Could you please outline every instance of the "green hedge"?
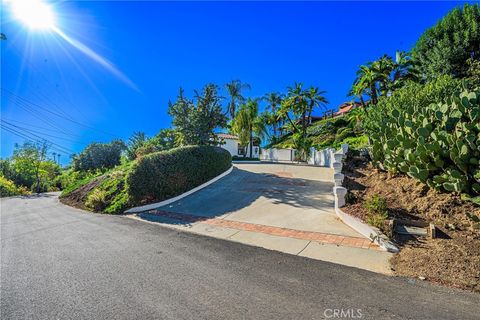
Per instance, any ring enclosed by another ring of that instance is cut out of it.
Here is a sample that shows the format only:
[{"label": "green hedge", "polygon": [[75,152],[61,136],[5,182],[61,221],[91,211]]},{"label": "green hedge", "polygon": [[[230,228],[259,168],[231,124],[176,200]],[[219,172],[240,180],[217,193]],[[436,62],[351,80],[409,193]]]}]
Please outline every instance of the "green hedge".
[{"label": "green hedge", "polygon": [[150,154],[138,160],[133,166],[131,171],[127,177],[127,191],[133,201],[138,204],[165,200],[183,193],[202,184],[224,172],[231,167],[231,156],[229,152],[219,147],[207,146],[187,146]]}]

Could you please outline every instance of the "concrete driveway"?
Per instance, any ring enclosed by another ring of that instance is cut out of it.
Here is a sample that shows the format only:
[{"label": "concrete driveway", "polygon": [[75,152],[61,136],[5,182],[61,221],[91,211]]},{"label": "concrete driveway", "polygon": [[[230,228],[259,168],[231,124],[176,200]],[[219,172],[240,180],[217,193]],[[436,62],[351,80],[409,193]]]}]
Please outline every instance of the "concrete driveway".
[{"label": "concrete driveway", "polygon": [[391,254],[383,251],[338,219],[334,211],[332,169],[288,164],[251,163],[247,164],[236,164],[232,173],[209,186],[189,196],[171,204],[136,216],[146,220],[185,230],[293,254],[342,264],[384,273],[390,273],[389,260]]}]

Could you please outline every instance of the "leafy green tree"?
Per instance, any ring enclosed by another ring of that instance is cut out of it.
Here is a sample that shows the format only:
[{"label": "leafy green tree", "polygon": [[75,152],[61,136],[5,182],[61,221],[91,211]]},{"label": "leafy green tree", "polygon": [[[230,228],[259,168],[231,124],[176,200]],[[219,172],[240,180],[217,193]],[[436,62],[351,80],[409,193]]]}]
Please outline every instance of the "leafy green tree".
[{"label": "leafy green tree", "polygon": [[173,118],[172,123],[178,134],[178,141],[180,145],[216,145],[218,140],[213,131],[217,128],[222,128],[226,126],[227,119],[226,115],[222,112],[221,99],[218,94],[218,87],[213,84],[208,84],[203,89],[201,93],[195,91],[195,101],[189,99],[184,96],[184,92],[181,87],[175,103],[169,102],[168,114]]},{"label": "leafy green tree", "polygon": [[145,140],[145,142],[137,149],[135,154],[136,158],[152,153],[167,150],[169,150],[178,146],[177,142],[178,138],[178,134],[175,130],[171,129],[161,129],[159,133],[155,136],[151,138]]},{"label": "leafy green tree", "polygon": [[461,78],[467,76],[468,66],[466,62],[470,58],[476,60],[480,60],[480,6],[477,4],[465,4],[462,8],[458,7],[452,10],[445,16],[433,27],[425,31],[417,42],[413,50],[413,58],[418,65],[421,75],[428,80],[434,79],[441,75],[450,75],[454,77]]},{"label": "leafy green tree", "polygon": [[255,99],[248,99],[240,108],[233,122],[232,129],[234,133],[238,135],[240,142],[241,146],[246,146],[250,144],[250,156],[254,155],[253,154],[253,145],[255,136],[260,139],[266,135],[268,135],[267,128],[266,129],[264,114],[263,116],[259,115],[259,110],[258,101]]},{"label": "leafy green tree", "polygon": [[53,187],[55,177],[59,175],[61,170],[60,166],[53,161],[47,159],[47,157],[49,146],[46,142],[26,142],[21,145],[16,144],[12,158],[9,160],[3,160],[1,167],[1,174],[6,178],[13,181],[18,186],[22,186],[31,189],[32,191],[39,192],[47,191]]},{"label": "leafy green tree", "polygon": [[147,140],[147,135],[143,132],[138,132],[138,131],[133,133],[133,135],[129,138],[126,151],[127,156],[129,160],[133,160],[137,157],[136,153],[137,149],[143,146]]},{"label": "leafy green tree", "polygon": [[230,114],[230,116],[232,120],[235,118],[236,114],[236,110],[238,103],[242,103],[246,100],[245,99],[242,94],[242,91],[246,89],[250,89],[250,85],[246,83],[243,83],[239,80],[232,80],[232,81],[228,83],[225,85],[228,93],[230,97],[230,101],[228,106],[228,110]]},{"label": "leafy green tree", "polygon": [[122,151],[126,149],[126,146],[124,142],[120,140],[115,140],[109,143],[93,143],[89,145],[78,155],[74,155],[72,160],[73,164],[72,165],[75,171],[89,171],[110,169],[120,164]]}]

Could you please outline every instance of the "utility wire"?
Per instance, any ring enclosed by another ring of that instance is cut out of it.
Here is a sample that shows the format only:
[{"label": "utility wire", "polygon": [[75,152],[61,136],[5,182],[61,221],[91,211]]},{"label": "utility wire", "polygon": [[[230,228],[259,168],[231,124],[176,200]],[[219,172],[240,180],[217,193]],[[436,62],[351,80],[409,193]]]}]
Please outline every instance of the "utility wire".
[{"label": "utility wire", "polygon": [[28,103],[29,105],[37,107],[56,116],[64,119],[76,124],[90,129],[95,131],[115,137],[119,136],[102,130],[96,129],[96,128],[79,122],[69,117],[66,117],[58,113],[54,112],[49,109],[42,106],[33,102],[14,93],[9,90],[2,88],[1,89],[1,90],[25,103]]},{"label": "utility wire", "polygon": [[85,144],[87,143],[76,140],[70,139],[65,137],[61,137],[46,133],[40,131],[34,130],[16,125],[7,121],[3,119],[1,119],[1,123],[2,122],[5,124],[27,132],[39,134],[41,134],[45,136],[57,139],[60,139],[76,143],[81,143]]},{"label": "utility wire", "polygon": [[[0,125],[1,129],[11,133],[17,136],[27,140],[27,141],[36,142],[47,141],[45,142],[50,143],[49,141],[44,139],[40,140],[34,139],[33,138],[13,129],[8,128],[2,125]],[[51,148],[52,150],[56,150],[68,155],[71,155],[70,151],[67,150],[62,148],[57,147],[52,145]]]},{"label": "utility wire", "polygon": [[[9,127],[3,123],[1,123],[0,126],[4,129],[11,132],[15,132],[24,136],[27,136],[29,140],[44,141],[49,142],[52,146],[56,146],[57,150],[60,150],[69,154],[75,153],[75,152],[69,149],[49,140],[37,135],[37,134],[26,132],[22,132],[21,130],[14,128]],[[34,137],[32,140],[32,136]]]}]

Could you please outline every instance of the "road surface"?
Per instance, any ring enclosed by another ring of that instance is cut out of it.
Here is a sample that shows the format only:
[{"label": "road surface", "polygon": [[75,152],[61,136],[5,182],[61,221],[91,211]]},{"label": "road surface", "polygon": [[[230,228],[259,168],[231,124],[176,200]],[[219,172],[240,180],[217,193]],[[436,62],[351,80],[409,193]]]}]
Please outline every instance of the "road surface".
[{"label": "road surface", "polygon": [[336,317],[364,319],[477,319],[480,312],[480,295],[434,285],[430,283],[380,275],[366,271],[221,240],[177,231],[151,224],[122,217],[86,213],[60,204],[54,194],[22,198],[1,199],[1,319],[331,319]]}]

